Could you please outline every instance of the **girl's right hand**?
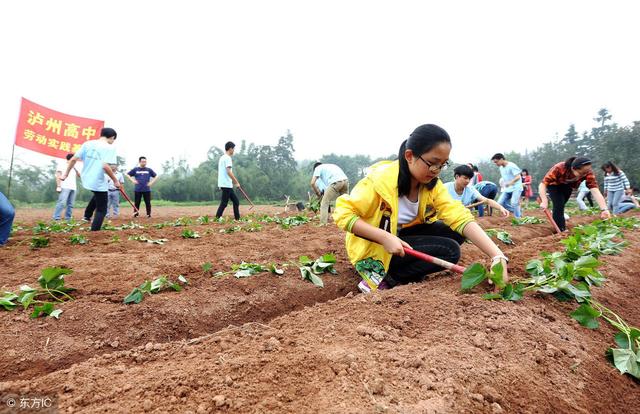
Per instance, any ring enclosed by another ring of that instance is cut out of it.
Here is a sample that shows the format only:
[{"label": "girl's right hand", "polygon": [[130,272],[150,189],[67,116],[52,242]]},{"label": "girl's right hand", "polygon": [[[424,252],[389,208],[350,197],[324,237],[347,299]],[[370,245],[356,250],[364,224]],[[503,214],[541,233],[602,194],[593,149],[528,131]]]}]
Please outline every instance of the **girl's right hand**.
[{"label": "girl's right hand", "polygon": [[548,207],[548,200],[544,200],[540,202],[540,208],[543,209],[547,209]]},{"label": "girl's right hand", "polygon": [[411,248],[409,244],[402,240],[398,237],[388,233],[388,234],[383,243],[382,242],[383,246],[388,253],[402,257],[404,257],[405,253],[404,251],[404,247]]}]

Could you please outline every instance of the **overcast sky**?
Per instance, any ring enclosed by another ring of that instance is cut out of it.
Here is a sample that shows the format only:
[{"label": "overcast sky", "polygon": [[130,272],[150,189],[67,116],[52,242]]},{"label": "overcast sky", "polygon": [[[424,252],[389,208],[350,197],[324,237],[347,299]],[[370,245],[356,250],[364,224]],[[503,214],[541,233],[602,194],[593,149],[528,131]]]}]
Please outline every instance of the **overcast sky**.
[{"label": "overcast sky", "polygon": [[[209,146],[223,146],[227,140],[272,144],[289,129],[293,132],[297,159],[314,159],[326,153],[384,155],[395,153],[403,139],[419,124],[435,123],[447,129],[453,140],[452,158],[457,161],[476,161],[498,152],[529,149],[564,133],[571,122],[581,131],[592,127],[597,109],[607,107],[620,125],[640,119],[639,1],[371,1],[114,1],[13,1],[0,2],[0,163],[7,165],[15,132],[21,96],[68,114],[103,119],[118,132],[117,151],[132,165],[139,155],[146,155],[152,167],[173,156],[186,157],[193,166],[205,159]],[[44,164],[49,158],[17,148],[17,159]]]}]

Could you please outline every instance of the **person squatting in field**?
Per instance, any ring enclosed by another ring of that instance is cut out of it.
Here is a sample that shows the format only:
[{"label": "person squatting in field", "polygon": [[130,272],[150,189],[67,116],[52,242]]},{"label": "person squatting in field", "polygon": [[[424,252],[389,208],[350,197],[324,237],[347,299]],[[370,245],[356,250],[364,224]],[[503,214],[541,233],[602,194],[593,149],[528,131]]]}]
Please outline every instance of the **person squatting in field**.
[{"label": "person squatting in field", "polygon": [[419,127],[401,144],[397,161],[382,161],[372,166],[367,176],[358,182],[351,192],[338,198],[333,218],[337,225],[346,232],[346,249],[350,260],[364,280],[359,283],[360,290],[366,292],[424,280],[428,274],[442,270],[439,266],[418,260],[411,256],[405,255],[404,248],[408,247],[456,264],[461,254],[460,245],[468,238],[482,251],[491,258],[491,267],[502,263],[505,278],[507,278],[507,258],[474,220],[470,211],[451,197],[438,175],[448,165],[452,142],[447,132],[439,126],[427,124]]},{"label": "person squatting in field", "polygon": [[605,172],[604,187],[604,196],[606,197],[608,208],[615,214],[619,213],[621,199],[625,195],[631,195],[632,193],[631,187],[628,179],[623,171],[616,166],[613,162],[609,161],[602,166],[602,170]]},{"label": "person squatting in field", "polygon": [[600,192],[595,176],[592,170],[592,164],[590,159],[586,157],[571,157],[566,160],[555,164],[545,175],[539,186],[539,194],[541,201],[540,208],[544,209],[548,208],[548,202],[547,191],[553,204],[553,218],[561,231],[566,231],[566,226],[564,209],[567,202],[570,198],[573,190],[578,188],[582,181],[586,181],[586,185],[600,208],[602,218],[610,218],[610,213],[606,205],[604,198]]},{"label": "person squatting in field", "polygon": [[474,177],[474,172],[472,168],[467,165],[459,165],[454,170],[454,181],[448,182],[444,184],[452,198],[459,201],[467,208],[473,208],[480,205],[488,204],[490,208],[498,209],[504,217],[509,217],[509,211],[499,204],[492,198],[488,198],[484,196],[473,186],[468,185]]},{"label": "person squatting in field", "polygon": [[84,214],[84,220],[89,221],[95,210],[95,214],[91,226],[91,231],[99,231],[107,213],[108,197],[108,189],[107,176],[112,179],[116,188],[121,186],[112,170],[110,164],[117,164],[117,159],[116,152],[112,145],[117,138],[117,134],[115,130],[111,128],[102,128],[100,138],[98,139],[85,142],[68,163],[66,170],[60,178],[62,181],[66,180],[74,166],[78,160],[83,161],[83,169],[81,174],[83,187],[93,192],[93,196],[86,208]]}]

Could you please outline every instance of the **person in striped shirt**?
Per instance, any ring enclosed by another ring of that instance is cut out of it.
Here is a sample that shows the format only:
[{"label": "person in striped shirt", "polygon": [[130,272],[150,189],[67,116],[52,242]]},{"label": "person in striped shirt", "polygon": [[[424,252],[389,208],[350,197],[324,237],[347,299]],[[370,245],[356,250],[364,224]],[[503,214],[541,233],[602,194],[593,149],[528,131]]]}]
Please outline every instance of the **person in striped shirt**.
[{"label": "person in striped shirt", "polygon": [[619,214],[620,202],[623,196],[631,192],[631,186],[624,172],[618,168],[615,164],[609,161],[602,165],[602,169],[605,173],[604,186],[604,191],[608,207],[614,214]]},{"label": "person in striped shirt", "polygon": [[553,203],[553,218],[561,231],[566,231],[566,226],[564,212],[564,208],[572,193],[572,191],[578,187],[582,181],[586,181],[586,185],[602,211],[601,216],[602,219],[610,218],[611,216],[603,196],[599,190],[597,182],[592,170],[592,161],[586,157],[571,157],[563,162],[557,163],[547,172],[539,186],[539,195],[541,200],[540,207],[544,209],[548,208],[548,202],[547,191]]}]

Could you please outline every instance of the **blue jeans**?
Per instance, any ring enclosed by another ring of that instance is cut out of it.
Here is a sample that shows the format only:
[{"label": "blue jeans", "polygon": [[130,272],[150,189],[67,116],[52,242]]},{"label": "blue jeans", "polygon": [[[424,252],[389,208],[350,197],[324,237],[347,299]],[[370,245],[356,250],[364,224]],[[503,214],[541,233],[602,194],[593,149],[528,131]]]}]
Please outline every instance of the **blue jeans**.
[{"label": "blue jeans", "polygon": [[53,220],[60,220],[62,211],[66,205],[65,219],[69,221],[72,217],[72,211],[74,206],[76,195],[76,191],[74,190],[63,188],[60,193],[58,199],[53,216]]},{"label": "blue jeans", "polygon": [[522,188],[518,190],[513,190],[509,192],[505,192],[501,193],[498,202],[502,206],[509,211],[513,213],[516,218],[521,218],[521,212],[519,203],[522,192]]},{"label": "blue jeans", "polygon": [[[119,191],[113,191],[109,190],[108,195],[107,218],[113,217],[117,217],[119,215],[120,193]],[[110,214],[113,209],[113,215]]]},{"label": "blue jeans", "polygon": [[620,201],[624,195],[624,190],[619,190],[615,191],[607,191],[607,206],[610,211],[614,214],[619,214]]},{"label": "blue jeans", "polygon": [[[478,191],[482,196],[488,199],[494,200],[497,194],[498,190],[497,185],[490,183],[488,183]],[[483,218],[484,214],[484,204],[478,205],[478,216]],[[491,207],[488,208],[491,209]]]},{"label": "blue jeans", "polygon": [[15,210],[14,208],[4,194],[0,192],[0,245],[4,245],[8,240],[9,236],[11,232],[13,222],[15,215]]}]

